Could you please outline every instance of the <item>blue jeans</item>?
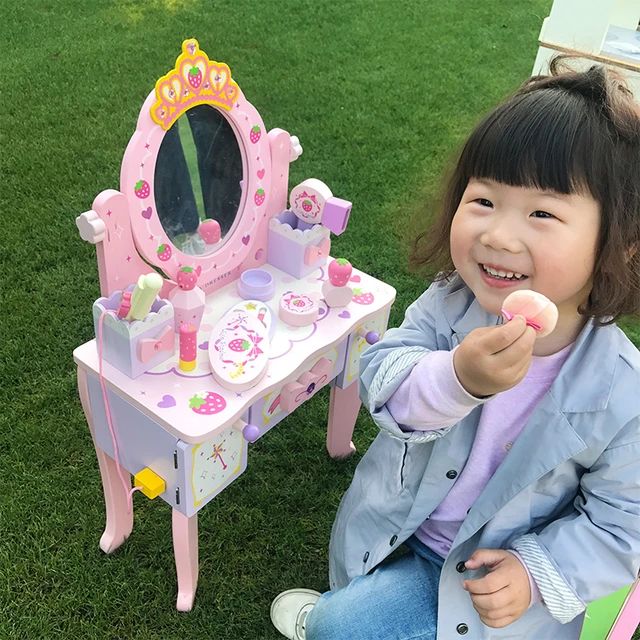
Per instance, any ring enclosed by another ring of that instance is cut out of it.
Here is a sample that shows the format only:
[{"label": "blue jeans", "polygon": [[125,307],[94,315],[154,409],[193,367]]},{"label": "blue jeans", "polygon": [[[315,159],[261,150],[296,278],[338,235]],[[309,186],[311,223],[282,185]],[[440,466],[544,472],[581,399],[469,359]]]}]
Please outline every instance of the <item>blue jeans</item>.
[{"label": "blue jeans", "polygon": [[345,588],[324,593],[307,616],[306,623],[306,640],[435,640],[437,627],[438,590],[440,574],[444,560],[412,535],[405,543],[411,552],[378,567],[371,574],[356,577]]}]

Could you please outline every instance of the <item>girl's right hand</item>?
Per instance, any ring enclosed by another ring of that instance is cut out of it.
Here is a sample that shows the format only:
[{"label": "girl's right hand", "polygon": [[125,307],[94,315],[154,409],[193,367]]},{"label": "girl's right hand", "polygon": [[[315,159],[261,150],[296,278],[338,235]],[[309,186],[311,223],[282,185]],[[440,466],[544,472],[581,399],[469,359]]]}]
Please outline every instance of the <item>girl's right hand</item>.
[{"label": "girl's right hand", "polygon": [[524,378],[530,367],[536,335],[535,330],[526,324],[524,317],[518,315],[504,325],[476,329],[468,334],[454,353],[454,368],[459,381],[468,393],[479,398],[490,396],[514,387]]}]

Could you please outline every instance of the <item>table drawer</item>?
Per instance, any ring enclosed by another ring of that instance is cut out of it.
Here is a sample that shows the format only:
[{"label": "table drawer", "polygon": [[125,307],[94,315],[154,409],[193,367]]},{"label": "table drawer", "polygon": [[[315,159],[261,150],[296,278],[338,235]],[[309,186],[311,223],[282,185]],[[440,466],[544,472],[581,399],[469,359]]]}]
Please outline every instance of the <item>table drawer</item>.
[{"label": "table drawer", "polygon": [[259,428],[260,437],[307,400],[312,397],[323,387],[340,374],[344,366],[346,347],[346,340],[335,347],[313,359],[308,364],[295,379],[279,387],[250,407],[248,421]]}]

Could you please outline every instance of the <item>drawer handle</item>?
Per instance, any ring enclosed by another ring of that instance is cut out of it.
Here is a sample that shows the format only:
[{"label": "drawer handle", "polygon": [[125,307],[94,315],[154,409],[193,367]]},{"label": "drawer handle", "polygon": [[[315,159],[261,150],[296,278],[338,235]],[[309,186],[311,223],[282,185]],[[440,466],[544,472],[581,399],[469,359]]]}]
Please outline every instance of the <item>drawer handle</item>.
[{"label": "drawer handle", "polygon": [[307,399],[314,395],[317,390],[326,384],[329,379],[333,366],[332,360],[323,357],[315,364],[311,370],[302,374],[298,380],[287,384],[282,388],[280,402],[282,409],[288,413],[290,413]]},{"label": "drawer handle", "polygon": [[368,344],[372,345],[376,343],[380,340],[380,335],[376,332],[368,331],[364,328],[360,328],[357,332],[359,336],[365,339]]}]

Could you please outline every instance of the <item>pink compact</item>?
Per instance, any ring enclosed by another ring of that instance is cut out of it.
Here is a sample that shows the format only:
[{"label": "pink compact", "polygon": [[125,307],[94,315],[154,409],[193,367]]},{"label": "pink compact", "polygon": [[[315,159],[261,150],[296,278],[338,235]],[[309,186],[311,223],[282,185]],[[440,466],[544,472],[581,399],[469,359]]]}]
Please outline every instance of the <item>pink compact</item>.
[{"label": "pink compact", "polygon": [[558,310],[555,304],[543,295],[537,292],[530,290],[520,290],[512,293],[504,300],[502,312],[505,318],[509,321],[516,315],[521,315],[526,319],[527,325],[533,327],[538,333],[538,338],[547,336],[554,330],[558,319]]}]

